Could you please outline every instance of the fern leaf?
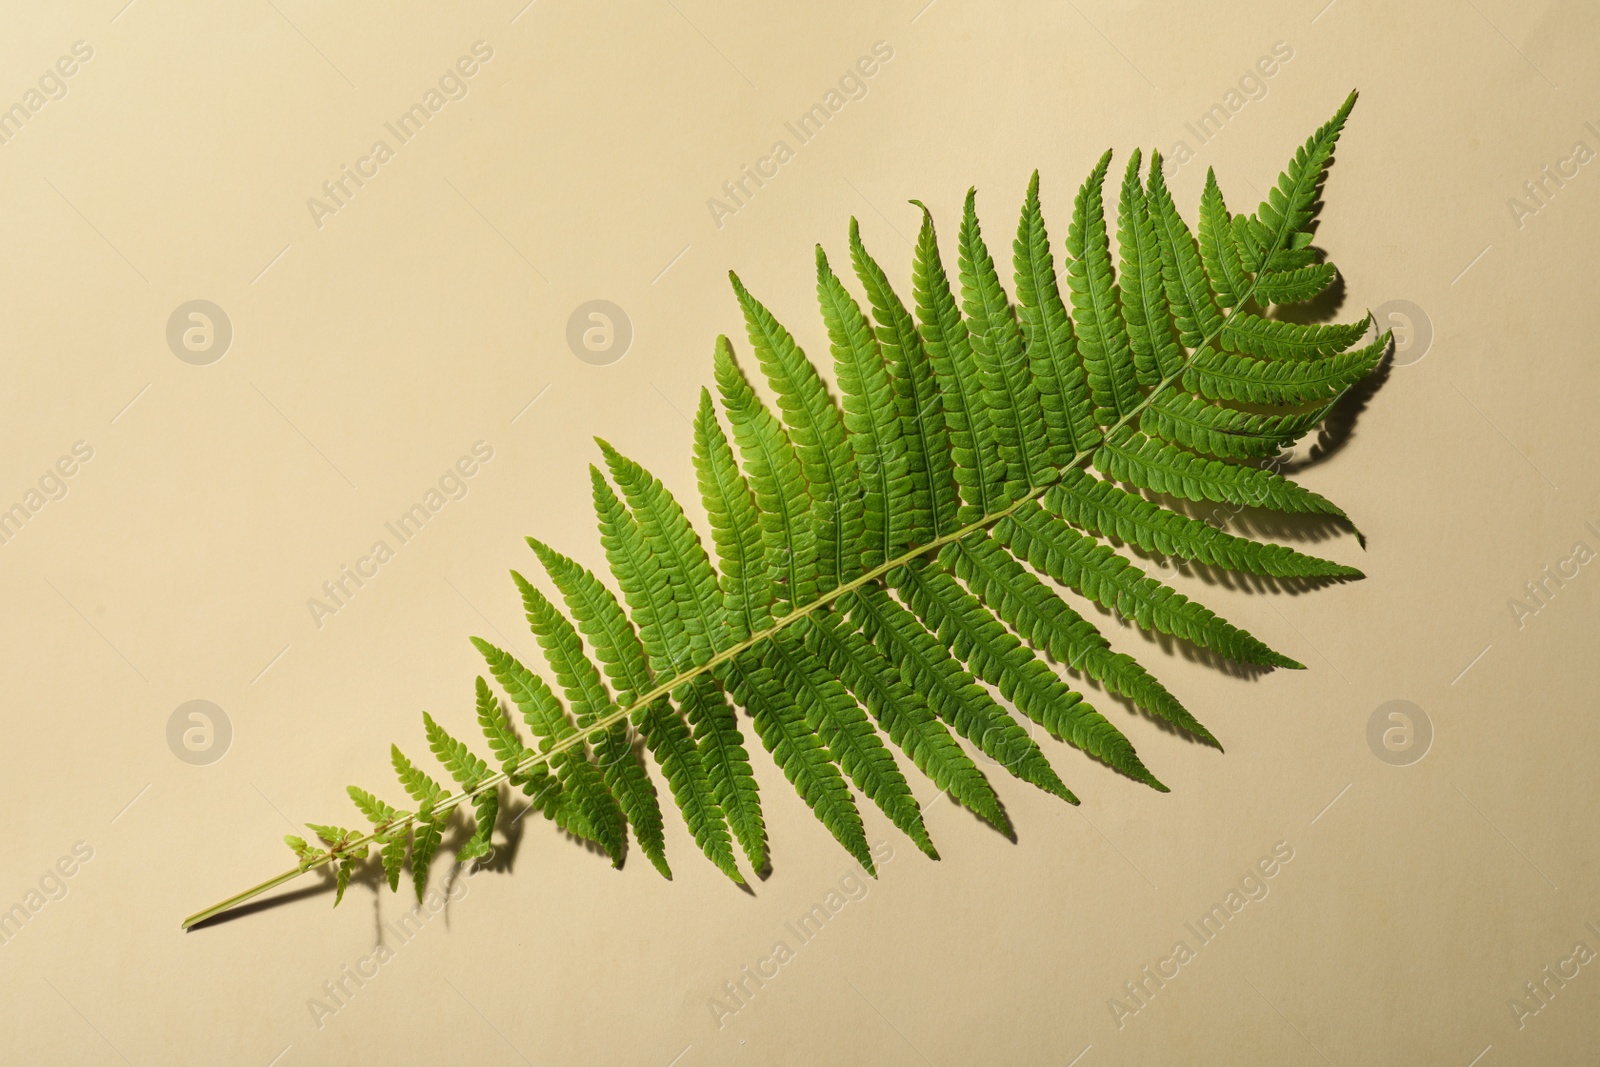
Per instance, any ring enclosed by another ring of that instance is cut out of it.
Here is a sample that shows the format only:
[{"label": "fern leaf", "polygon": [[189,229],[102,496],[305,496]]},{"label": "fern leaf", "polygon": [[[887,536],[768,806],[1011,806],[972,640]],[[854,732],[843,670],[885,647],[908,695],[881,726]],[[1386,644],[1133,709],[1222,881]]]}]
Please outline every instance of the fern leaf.
[{"label": "fern leaf", "polygon": [[497,787],[483,790],[473,796],[474,818],[474,831],[470,838],[457,852],[456,861],[462,864],[492,855],[492,836],[499,812],[499,791]]},{"label": "fern leaf", "polygon": [[[580,730],[616,709],[599,672],[587,655],[572,623],[519,573],[511,573],[521,595],[527,620],[563,690]],[[664,824],[654,789],[633,747],[626,723],[620,721],[593,738],[594,751],[605,785],[617,802],[648,859],[663,877],[672,877],[665,855]]]},{"label": "fern leaf", "polygon": [[1236,249],[1239,253],[1245,270],[1257,275],[1277,273],[1262,271],[1262,259],[1267,251],[1262,234],[1256,231],[1254,217],[1246,215],[1234,215],[1231,220]]},{"label": "fern leaf", "polygon": [[984,400],[990,416],[999,455],[1005,467],[1004,492],[1008,500],[1022,497],[1032,485],[1046,485],[1055,472],[1041,446],[1046,439],[1043,408],[1024,353],[1022,336],[982,235],[975,208],[975,190],[968,190],[959,234],[958,259],[962,301]]},{"label": "fern leaf", "polygon": [[1121,288],[1125,320],[1139,384],[1151,387],[1181,370],[1183,356],[1171,328],[1170,310],[1162,272],[1160,247],[1140,176],[1141,153],[1135,148],[1127,165],[1119,198],[1118,231]]},{"label": "fern leaf", "polygon": [[1263,359],[1313,359],[1332,356],[1345,351],[1365,334],[1370,323],[1370,316],[1356,323],[1344,324],[1303,324],[1264,318],[1249,314],[1236,315],[1221,332],[1222,348]]},{"label": "fern leaf", "polygon": [[495,696],[482,676],[477,676],[475,693],[478,723],[495,757],[511,785],[521,788],[529,798],[530,808],[540,812],[564,830],[586,840],[595,840],[594,835],[569,796],[563,794],[559,778],[543,765],[535,765],[523,772],[516,769],[531,753],[523,744],[508,719],[501,701]]},{"label": "fern leaf", "polygon": [[850,618],[899,671],[901,678],[913,691],[922,694],[939,717],[1011,774],[1074,805],[1078,799],[1066,788],[1035,741],[973,678],[915,616],[880,589],[866,588],[851,595]]},{"label": "fern leaf", "polygon": [[1169,587],[1154,580],[1106,546],[1080,534],[1032,503],[1019,509],[994,527],[994,538],[1041,574],[1132,620],[1143,629],[1170,634],[1240,662],[1303,669],[1303,665],[1272,650],[1262,642]]},{"label": "fern leaf", "polygon": [[1232,220],[1212,169],[1208,168],[1207,177],[1200,208],[1199,239],[1202,261],[1222,308],[1233,308],[1242,304],[1248,294],[1254,295],[1234,235]]},{"label": "fern leaf", "polygon": [[831,834],[870,874],[874,871],[860,815],[839,770],[803,713],[776,677],[773,668],[764,658],[746,653],[727,663],[721,672],[735,699],[750,712],[759,738],[785,776]]},{"label": "fern leaf", "polygon": [[814,365],[809,361],[786,329],[747,291],[736,275],[730,274],[757,359],[778,398],[780,410],[811,491],[816,531],[819,591],[825,592],[860,573],[859,548],[864,529],[864,507],[859,490],[860,481],[842,417]]},{"label": "fern leaf", "polygon": [[1062,297],[1038,195],[1038,171],[1031,177],[1014,244],[1014,272],[1019,315],[1025,340],[1026,358],[1042,404],[1046,461],[1055,469],[1071,464],[1078,453],[1097,445],[1100,433],[1094,421],[1094,408],[1069,315]]},{"label": "fern leaf", "polygon": [[[621,549],[642,560],[647,555],[661,562],[661,582],[650,585],[651,602],[659,613],[666,615],[670,607],[660,598],[671,597],[671,609],[681,618],[691,640],[691,653],[697,662],[705,662],[712,653],[728,647],[722,599],[708,557],[680,507],[662,484],[640,466],[601,444],[611,470],[627,498],[635,519],[616,523],[618,552],[613,557],[613,569],[630,566]],[[752,862],[764,858],[759,810],[755,800],[755,787],[732,715],[720,701],[707,701],[701,693],[689,718],[696,726],[696,738],[708,737],[716,748],[713,765],[718,794],[736,803],[736,832]],[[709,839],[726,848],[722,834],[709,827]],[[732,870],[731,851],[720,859]],[[710,717],[702,726],[697,720],[702,716]],[[720,806],[715,810],[720,822],[722,814]]]},{"label": "fern leaf", "polygon": [[[711,736],[691,736],[682,718],[673,709],[668,697],[663,695],[635,712],[632,719],[667,779],[673,798],[699,848],[735,881],[742,881],[727,848],[726,814],[743,842],[753,814],[757,845],[760,841],[761,819],[755,783],[732,712],[705,727]],[[528,540],[563,596],[569,611],[605,668],[622,704],[632,706],[654,683],[645,648],[613,594],[591,572],[532,538]],[[697,706],[685,699],[680,702],[697,735],[703,733]]]},{"label": "fern leaf", "polygon": [[911,315],[881,269],[862,244],[854,218],[850,226],[852,265],[872,305],[877,341],[889,373],[906,456],[910,491],[906,503],[908,544],[925,544],[953,528],[959,504],[942,401],[933,367]]},{"label": "fern leaf", "polygon": [[373,825],[381,827],[393,821],[401,815],[399,811],[371,793],[352,785],[347,787],[347,793],[360,811]]},{"label": "fern leaf", "polygon": [[818,574],[816,524],[809,487],[793,445],[783,425],[763,405],[735,363],[730,345],[724,336],[717,341],[714,376],[756,498],[765,553],[769,563],[774,614],[781,615],[816,598],[818,590]]},{"label": "fern leaf", "polygon": [[1208,348],[1201,349],[1184,373],[1185,388],[1211,399],[1275,406],[1294,406],[1331,401],[1374,370],[1388,350],[1391,335],[1386,332],[1366,348],[1319,358],[1292,360],[1261,360]]},{"label": "fern leaf", "polygon": [[1342,510],[1321,496],[1272,471],[1237,466],[1200,457],[1176,447],[1153,440],[1137,432],[1125,431],[1112,436],[1096,454],[1094,463],[1107,477],[1153,491],[1194,501],[1226,503],[1243,507],[1262,507],[1284,512],[1325,514],[1349,521]]},{"label": "fern leaf", "polygon": [[1353,91],[1333,116],[1309,138],[1297,152],[1247,226],[1256,248],[1269,250],[1259,268],[1269,271],[1295,269],[1309,264],[1310,228],[1315,218],[1316,206],[1333,150],[1357,97]]},{"label": "fern leaf", "polygon": [[[999,689],[1020,711],[1058,737],[1134,779],[1166,793],[1167,788],[1147,770],[1124,735],[1063,682],[1034,652],[1006,630],[1001,622],[939,567],[913,564],[899,573],[899,587],[908,595],[914,610],[979,678]],[[940,561],[950,567],[960,551],[956,542],[941,552]]]},{"label": "fern leaf", "polygon": [[739,642],[771,625],[771,582],[766,569],[765,548],[761,533],[762,518],[714,410],[709,390],[703,389],[694,427],[694,460],[701,497],[709,518],[720,570],[719,580],[728,639]]},{"label": "fern leaf", "polygon": [[1291,304],[1311,300],[1325,290],[1337,276],[1337,269],[1332,263],[1318,263],[1285,271],[1264,271],[1256,275],[1253,296],[1261,305],[1276,304]]},{"label": "fern leaf", "polygon": [[1190,349],[1197,348],[1225,328],[1225,321],[1211,289],[1193,236],[1179,213],[1165,183],[1159,153],[1152,152],[1147,192],[1150,212],[1158,238],[1164,283],[1180,341]]},{"label": "fern leaf", "polygon": [[613,594],[590,570],[530,536],[526,541],[561,594],[568,609],[598,658],[612,685],[623,695],[648,691],[654,681],[644,645]]},{"label": "fern leaf", "polygon": [[[572,793],[574,801],[582,811],[585,823],[616,866],[621,865],[625,839],[625,825],[621,809],[607,788],[599,770],[588,759],[586,746],[580,745],[555,754],[549,762],[556,770],[564,790]],[[492,675],[518,708],[533,735],[541,741],[564,741],[578,733],[547,684],[509,654],[480,638],[473,637],[472,642],[484,657]]]},{"label": "fern leaf", "polygon": [[374,826],[373,839],[379,846],[386,879],[392,891],[398,891],[398,880],[406,857],[406,826],[394,827],[393,823],[408,814],[396,809],[375,795],[352,785],[347,787],[347,792],[357,807]]},{"label": "fern leaf", "polygon": [[432,810],[431,802],[424,802],[413,823],[410,862],[414,887],[419,905],[423,900],[432,861],[442,841],[444,820]]},{"label": "fern leaf", "polygon": [[344,891],[350,887],[350,873],[354,872],[356,859],[365,859],[366,855],[365,845],[360,853],[348,854],[342,853],[341,849],[347,849],[358,835],[336,825],[321,825],[316,822],[306,822],[309,826],[335,853],[339,853],[339,864],[334,877],[338,890],[333,895],[333,905],[337,908],[344,897]]},{"label": "fern leaf", "polygon": [[737,884],[745,884],[733,856],[727,823],[699,747],[687,728],[665,700],[657,700],[644,709],[642,716],[649,728],[644,734],[647,746],[662,768],[673,791],[673,797],[696,844],[715,865]]},{"label": "fern leaf", "polygon": [[311,823],[305,824],[326,844],[336,849],[343,847],[349,839],[355,836],[350,830],[339,826]]},{"label": "fern leaf", "polygon": [[[675,609],[693,639],[698,634],[708,635],[710,643],[692,648],[697,662],[705,662],[713,649],[721,651],[729,647],[724,628],[717,622],[723,610],[716,580],[702,546],[678,504],[660,482],[631,461],[602,445],[609,465],[632,508],[649,554],[661,562],[664,584],[653,587],[655,595],[664,592],[675,600]],[[759,814],[752,820],[746,810],[754,799],[754,783],[739,758],[744,750],[732,741],[738,732],[724,703],[704,699],[701,693],[695,710],[713,718],[697,735],[710,733],[717,744],[728,747],[717,773],[725,778],[722,793],[737,794],[741,824],[739,831],[742,844],[753,863],[764,858]],[[627,528],[618,522],[619,533]]]},{"label": "fern leaf", "polygon": [[796,698],[811,728],[849,779],[931,858],[937,858],[917,804],[904,777],[870,721],[848,691],[801,642],[803,631],[813,628],[809,618],[798,627],[775,634],[767,657],[777,680]]},{"label": "fern leaf", "polygon": [[919,331],[935,371],[949,435],[955,479],[962,504],[954,520],[958,527],[1004,508],[1007,502],[1005,491],[1006,469],[997,446],[967,326],[957,307],[941,259],[931,215],[921,203],[916,204],[924,211],[913,263],[913,281]]},{"label": "fern leaf", "polygon": [[[672,587],[672,560],[657,550],[658,543],[671,552],[679,547],[667,538],[658,521],[649,534],[642,527],[641,516],[630,514],[597,467],[590,466],[591,483],[600,536],[611,570],[624,596],[655,671],[667,678],[708,658],[714,640],[720,640],[720,596],[708,609],[712,616],[701,616],[691,622],[683,617]],[[696,598],[707,595],[697,587],[692,592]],[[607,458],[615,454],[602,442]],[[640,470],[640,479],[655,480]],[[635,485],[636,496],[646,488]]]},{"label": "fern leaf", "polygon": [[1128,333],[1119,305],[1121,298],[1111,264],[1108,235],[1104,217],[1102,188],[1112,153],[1107,150],[1078,191],[1067,239],[1068,273],[1078,345],[1096,407],[1095,419],[1104,426],[1132,413],[1139,403],[1138,379]]},{"label": "fern leaf", "polygon": [[841,613],[851,609],[855,594],[842,598],[834,610],[813,614],[804,636],[807,649],[837,677],[863,705],[891,739],[931,781],[1003,833],[1011,834],[1011,826],[990,784],[923,699],[904,682],[894,666]]},{"label": "fern leaf", "polygon": [[[710,676],[701,675],[677,691],[678,699],[691,728],[697,751],[706,769],[716,802],[754,872],[762,872],[767,864],[766,830],[757,786],[735,715],[718,685]],[[699,842],[702,834],[715,839],[717,829],[708,818],[703,831],[691,820],[690,825]],[[690,818],[689,806],[680,799],[679,804]],[[701,841],[703,851],[710,846]]]},{"label": "fern leaf", "polygon": [[1259,459],[1273,456],[1296,441],[1325,418],[1326,408],[1280,415],[1257,414],[1208,402],[1192,394],[1167,390],[1156,396],[1141,414],[1140,427],[1146,435],[1161,438],[1194,451],[1205,452],[1222,459]]},{"label": "fern leaf", "polygon": [[399,881],[407,854],[407,833],[404,827],[375,834],[375,840],[380,844],[382,863],[386,880],[392,892],[398,892]]},{"label": "fern leaf", "polygon": [[[475,791],[490,773],[489,766],[463,743],[450,735],[425,711],[423,717],[430,749],[465,792]],[[463,863],[489,853],[491,838],[498,810],[498,788],[493,788],[474,793],[473,800],[476,816],[476,826],[473,834],[457,853],[457,862]]]},{"label": "fern leaf", "polygon": [[[694,540],[680,509],[653,477],[604,445],[607,462],[637,510],[629,516],[597,471],[593,471],[596,507],[601,516],[602,541],[616,578],[640,627],[639,634],[655,672],[670,678],[693,660],[703,661],[724,638],[722,599],[697,542],[685,549],[683,538]],[[676,797],[690,798],[684,815],[697,842],[730,877],[740,881],[730,848],[724,816],[699,749],[687,745],[686,731],[667,707],[651,713],[656,725],[663,728],[651,741],[673,765],[662,764]],[[685,557],[697,557],[698,565],[685,564]],[[737,748],[737,729],[731,742]]]},{"label": "fern leaf", "polygon": [[507,719],[503,707],[481,675],[476,678],[475,689],[476,707],[479,725],[489,744],[492,753],[502,768],[516,765],[528,751]]},{"label": "fern leaf", "polygon": [[301,870],[309,869],[310,865],[318,859],[322,854],[318,849],[309,845],[305,839],[297,835],[285,835],[283,839],[299,859]]},{"label": "fern leaf", "polygon": [[454,738],[437,723],[428,712],[424,711],[423,716],[426,733],[431,751],[457,783],[470,792],[490,773],[487,764],[473,753],[464,743]]},{"label": "fern leaf", "polygon": [[832,271],[820,244],[816,249],[818,299],[830,340],[844,412],[844,420],[862,491],[864,529],[859,567],[870,569],[900,554],[910,543],[913,515],[908,461],[887,368],[871,327],[857,303]]},{"label": "fern leaf", "polygon": [[1112,691],[1125,696],[1182,729],[1220,748],[1218,741],[1173,696],[1129,656],[1115,654],[1099,631],[1013,558],[993,538],[969,537],[946,548],[941,558],[947,558],[955,574],[999,617],[1029,644],[1050,654],[1056,661],[1083,672]]},{"label": "fern leaf", "polygon": [[415,767],[396,745],[391,745],[391,762],[403,787],[413,800],[422,805],[431,805],[446,796],[446,790],[423,771]]},{"label": "fern leaf", "polygon": [[1096,480],[1081,470],[1066,471],[1061,481],[1040,499],[1044,509],[1090,532],[1116,538],[1150,552],[1179,557],[1222,568],[1281,578],[1298,577],[1362,578],[1359,570],[1301,553],[1285,546],[1258,542],[1226,533],[1201,521],[1168,510],[1108,482]]}]

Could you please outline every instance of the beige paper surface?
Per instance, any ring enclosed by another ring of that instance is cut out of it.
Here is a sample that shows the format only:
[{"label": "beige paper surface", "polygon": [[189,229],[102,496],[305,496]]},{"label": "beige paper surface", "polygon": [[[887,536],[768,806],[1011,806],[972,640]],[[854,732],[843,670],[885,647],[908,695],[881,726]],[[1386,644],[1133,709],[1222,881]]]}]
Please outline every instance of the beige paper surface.
[{"label": "beige paper surface", "polygon": [[[1234,2],[1218,13],[1162,2],[824,4],[780,11],[687,0],[609,4],[322,5],[293,0],[220,5],[114,1],[10,7],[1,17],[0,157],[6,338],[0,428],[0,508],[23,507],[0,547],[0,645],[6,666],[0,908],[22,907],[0,947],[0,1061],[9,1064],[520,1064],[1560,1064],[1588,1062],[1600,1033],[1600,904],[1593,822],[1600,475],[1594,466],[1600,115],[1595,12],[1581,3]],[[865,883],[748,734],[772,839],[773,875],[746,895],[706,864],[669,810],[670,884],[635,853],[620,873],[531,818],[507,873],[459,879],[447,910],[408,919],[408,900],[357,885],[335,911],[325,890],[185,935],[180,918],[291,865],[279,838],[308,820],[356,823],[347,783],[396,799],[386,746],[425,756],[421,710],[470,737],[476,634],[537,660],[507,568],[537,573],[525,533],[599,566],[586,469],[601,435],[695,501],[689,427],[717,333],[741,334],[725,272],[734,268],[819,358],[828,350],[814,301],[813,243],[844,268],[848,217],[907,293],[916,197],[934,209],[951,263],[962,195],[975,184],[991,245],[1004,260],[1028,175],[1036,168],[1058,258],[1076,188],[1105,147],[1162,149],[1189,220],[1211,166],[1235,210],[1251,209],[1298,145],[1354,87],[1363,93],[1338,151],[1318,239],[1345,274],[1345,318],[1376,308],[1409,334],[1399,362],[1341,449],[1300,476],[1347,509],[1364,532],[1311,546],[1369,578],[1301,595],[1172,581],[1310,668],[1247,681],[1093,614],[1119,649],[1135,652],[1225,743],[1226,755],[1188,743],[1094,693],[1173,792],[1159,796],[1042,737],[1083,806],[1074,810],[986,765],[1018,830],[1014,845],[941,798],[927,812],[943,860],[932,863],[869,808],[881,877]],[[791,127],[833,91],[840,106],[804,140]],[[793,925],[817,906],[829,917],[809,939]]]}]

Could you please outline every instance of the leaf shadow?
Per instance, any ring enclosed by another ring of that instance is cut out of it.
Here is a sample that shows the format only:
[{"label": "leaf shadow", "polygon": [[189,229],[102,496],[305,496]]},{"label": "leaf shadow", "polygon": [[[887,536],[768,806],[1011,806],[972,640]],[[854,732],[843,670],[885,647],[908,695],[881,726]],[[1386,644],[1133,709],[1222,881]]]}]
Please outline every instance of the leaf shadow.
[{"label": "leaf shadow", "polygon": [[[336,872],[330,863],[307,873],[317,879],[316,883],[244,903],[194,925],[189,931],[204,929],[268,910],[337,892]],[[367,857],[354,865],[346,894],[359,887],[372,891],[375,932],[378,942],[382,942],[384,927],[381,902],[388,885],[380,851],[374,848]],[[511,874],[525,834],[520,820],[533,806],[525,803],[516,817],[504,825],[503,841],[495,846],[490,856],[476,862],[475,869]],[[458,851],[472,836],[473,822],[460,808],[452,812],[439,847],[440,855]],[[446,922],[452,890],[463,871],[463,865],[453,862],[440,887],[446,901]],[[411,883],[408,864],[401,876],[399,894],[406,893]],[[572,841],[582,841],[567,834]]]},{"label": "leaf shadow", "polygon": [[1394,346],[1392,342],[1373,372],[1350,388],[1335,404],[1321,424],[1306,456],[1299,458],[1292,458],[1279,469],[1288,476],[1314,467],[1342,451],[1354,436],[1357,422],[1376,395],[1389,382],[1393,369]]}]

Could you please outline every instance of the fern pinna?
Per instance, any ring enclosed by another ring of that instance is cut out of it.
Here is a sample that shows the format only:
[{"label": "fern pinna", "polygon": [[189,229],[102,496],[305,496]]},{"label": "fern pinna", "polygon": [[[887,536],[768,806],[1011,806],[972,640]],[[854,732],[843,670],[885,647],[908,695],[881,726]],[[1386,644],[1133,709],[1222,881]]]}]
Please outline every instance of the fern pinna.
[{"label": "fern pinna", "polygon": [[[996,791],[957,736],[1015,776],[1070,803],[1077,800],[1010,709],[1133,779],[1165,792],[1124,735],[1050,665],[1062,665],[1210,745],[1218,742],[1160,682],[1059,595],[1062,587],[1139,625],[1248,665],[1302,666],[1146,573],[1108,543],[1271,578],[1354,579],[1354,568],[1227,533],[1162,502],[1163,497],[1348,520],[1339,508],[1264,463],[1317,426],[1340,396],[1383,360],[1389,334],[1356,348],[1372,324],[1304,325],[1266,315],[1266,308],[1315,298],[1336,276],[1310,247],[1319,194],[1354,94],[1298,151],[1254,215],[1232,215],[1208,173],[1196,236],[1174,206],[1157,153],[1129,158],[1116,194],[1115,252],[1105,211],[1108,151],[1075,195],[1060,274],[1033,176],[1013,244],[1014,292],[1005,291],[969,191],[958,231],[954,291],[926,208],[916,244],[909,306],[850,226],[849,259],[864,305],[818,247],[817,294],[835,367],[838,401],[792,335],[737,277],[731,279],[755,363],[778,401],[775,412],[758,395],[726,336],[714,346],[715,393],[703,390],[692,434],[698,490],[710,523],[710,552],[667,486],[602,440],[591,475],[599,532],[614,586],[550,546],[528,540],[560,603],[518,572],[511,574],[555,685],[499,647],[474,637],[495,684],[476,679],[475,712],[491,758],[480,756],[425,713],[427,746],[455,784],[446,787],[395,747],[391,759],[411,805],[401,809],[356,786],[348,790],[370,829],[309,824],[321,844],[290,837],[297,867],[187,920],[189,926],[313,868],[333,867],[340,899],[355,867],[375,845],[392,889],[408,865],[420,899],[452,813],[470,808],[471,830],[457,861],[488,855],[505,785],[522,791],[533,810],[622,863],[628,837],[667,876],[661,795],[632,739],[640,736],[698,848],[736,883],[766,867],[767,837],[746,726],[835,839],[869,872],[873,866],[855,793],[865,796],[930,857],[935,849],[893,747],[951,797],[1006,834],[1011,828]],[[511,702],[533,740],[525,744],[500,694]]]}]

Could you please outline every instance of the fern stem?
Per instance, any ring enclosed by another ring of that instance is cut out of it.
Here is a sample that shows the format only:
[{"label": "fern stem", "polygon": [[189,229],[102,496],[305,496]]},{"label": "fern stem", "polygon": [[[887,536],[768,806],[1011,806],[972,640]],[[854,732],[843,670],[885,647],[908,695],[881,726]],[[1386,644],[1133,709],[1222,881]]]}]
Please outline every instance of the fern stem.
[{"label": "fern stem", "polygon": [[[442,797],[432,808],[435,815],[449,812],[477,795],[548,761],[560,753],[580,745],[675,689],[767,640],[787,626],[831,604],[835,600],[953,542],[990,527],[1043,494],[1050,486],[1037,486],[1002,509],[909,550],[816,597],[813,601],[774,621],[771,626],[711,656],[707,661],[681,672],[642,695],[626,707],[617,708],[542,752],[530,752],[513,766],[490,775],[461,792]],[[363,850],[380,833],[392,833],[414,822],[416,815],[408,813],[255,886],[215,904],[183,920],[182,929],[189,928],[350,853]],[[1189,352],[1179,368],[1154,386],[1141,401],[1103,431],[1102,441],[1140,415],[1166,389],[1186,373],[1198,353],[1214,342],[1254,296],[1258,280],[1252,276],[1251,284],[1216,329]],[[1078,450],[1059,470],[1076,468],[1093,455],[1099,446]],[[1276,235],[1265,257],[1277,251],[1285,234]]]}]

